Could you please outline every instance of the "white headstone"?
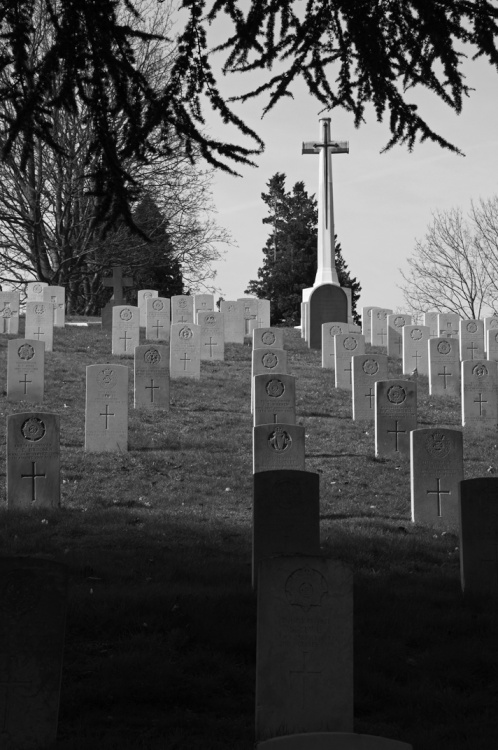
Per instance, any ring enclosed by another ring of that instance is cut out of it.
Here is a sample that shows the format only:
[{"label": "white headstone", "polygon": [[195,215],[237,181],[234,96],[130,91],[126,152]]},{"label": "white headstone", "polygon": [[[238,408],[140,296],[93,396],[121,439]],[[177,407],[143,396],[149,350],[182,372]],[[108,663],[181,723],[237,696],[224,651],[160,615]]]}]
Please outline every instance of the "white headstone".
[{"label": "white headstone", "polygon": [[443,428],[424,428],[411,431],[410,456],[411,488],[411,510],[413,522],[438,527],[458,527],[460,483],[463,478],[463,436],[461,431]]},{"label": "white headstone", "polygon": [[54,319],[53,304],[44,302],[26,302],[25,333],[25,339],[33,339],[44,342],[45,346],[45,351],[53,351],[53,337]]},{"label": "white headstone", "polygon": [[194,297],[187,295],[175,295],[171,297],[171,324],[194,324]]},{"label": "white headstone", "polygon": [[225,329],[225,343],[232,343],[243,344],[245,332],[244,309],[242,301],[230,301],[221,301],[220,306],[220,312],[224,315]]},{"label": "white headstone", "polygon": [[45,345],[43,341],[20,339],[13,339],[8,342],[7,387],[7,399],[11,401],[27,401],[33,403],[42,403],[44,395],[44,361]]},{"label": "white headstone", "polygon": [[284,328],[278,328],[264,327],[262,328],[257,328],[253,330],[253,350],[255,349],[266,348],[284,349]]},{"label": "white headstone", "polygon": [[197,325],[199,324],[198,317],[198,313],[213,312],[215,309],[214,294],[194,294],[194,319]]},{"label": "white headstone", "polygon": [[403,350],[402,367],[404,375],[410,375],[416,370],[419,375],[429,375],[428,343],[430,338],[430,331],[429,326],[407,325],[402,328],[402,346]]},{"label": "white headstone", "polygon": [[47,282],[34,281],[27,283],[26,289],[27,302],[34,301],[43,301],[43,289],[48,286]]},{"label": "white headstone", "polygon": [[352,359],[353,376],[352,395],[352,416],[353,420],[368,420],[373,422],[375,419],[375,382],[378,380],[385,380],[388,376],[388,361],[386,355],[371,353],[372,354],[355,355]]},{"label": "white headstone", "polygon": [[423,315],[423,325],[430,327],[430,338],[439,337],[439,333],[438,320],[439,313],[435,311],[425,312]]},{"label": "white headstone", "polygon": [[0,291],[0,333],[18,334],[19,330],[19,315],[20,295],[18,291]]},{"label": "white headstone", "polygon": [[352,357],[355,355],[360,355],[365,353],[365,340],[363,334],[348,333],[346,334],[339,334],[335,336],[335,387],[352,391]]},{"label": "white headstone", "polygon": [[255,426],[253,430],[253,473],[280,469],[299,470],[305,471],[305,438],[303,426],[292,424],[274,423]]},{"label": "white headstone", "polygon": [[438,328],[440,337],[458,337],[459,333],[460,315],[453,313],[440,313],[438,316]]},{"label": "white headstone", "polygon": [[266,299],[258,298],[257,313],[257,321],[258,323],[257,328],[269,328],[271,324],[270,322],[271,312],[271,305],[270,300]]},{"label": "white headstone", "polygon": [[429,391],[430,395],[434,395],[456,397],[460,395],[460,349],[458,339],[453,337],[450,338],[441,337],[437,338],[432,338],[429,343]]},{"label": "white headstone", "polygon": [[490,328],[486,334],[486,345],[487,359],[494,361],[498,361],[498,329]]},{"label": "white headstone", "polygon": [[256,669],[256,740],[267,739],[283,732],[290,733],[321,731],[352,731],[353,725],[353,578],[351,569],[338,561],[317,557],[293,556],[264,559],[259,566],[258,585]]},{"label": "white headstone", "polygon": [[387,317],[387,328],[388,332],[387,339],[387,353],[389,357],[402,359],[402,331],[405,325],[412,325],[412,316],[404,314],[389,314]]},{"label": "white headstone", "polygon": [[135,349],[139,344],[140,330],[140,312],[138,307],[129,305],[120,305],[112,308],[112,354],[118,356],[133,357]]},{"label": "white headstone", "polygon": [[170,406],[169,393],[169,351],[167,345],[147,344],[135,348],[134,365],[134,408],[144,408],[150,410],[164,409],[168,411]]},{"label": "white headstone", "polygon": [[224,317],[222,313],[218,312],[198,312],[197,317],[197,321],[200,328],[201,336],[200,344],[201,360],[212,361],[216,360],[223,361],[225,354],[224,325]]},{"label": "white headstone", "polygon": [[460,342],[460,355],[462,360],[476,360],[485,358],[484,335],[484,320],[472,319],[474,320],[460,320],[459,340]]},{"label": "white headstone", "polygon": [[278,374],[263,374],[254,376],[254,425],[277,423],[296,424],[295,377],[290,375],[277,373]]},{"label": "white headstone", "polygon": [[393,312],[391,309],[383,308],[375,308],[370,311],[371,323],[371,345],[380,347],[387,348],[388,329],[387,316]]},{"label": "white headstone", "polygon": [[245,335],[249,335],[252,331],[254,327],[254,323],[250,327],[250,321],[257,320],[258,314],[258,299],[255,297],[246,297],[244,298],[239,298],[238,301],[243,303],[243,312],[245,323]]},{"label": "white headstone", "polygon": [[371,344],[371,312],[379,308],[372,306],[363,306],[362,309],[362,333],[365,337],[366,344]]},{"label": "white headstone", "polygon": [[102,364],[86,366],[86,401],[85,424],[85,452],[126,452],[128,448],[128,369],[127,365]]},{"label": "white headstone", "polygon": [[335,370],[335,336],[339,334],[354,333],[360,333],[360,327],[350,323],[336,322],[322,323],[322,368]]},{"label": "white headstone", "polygon": [[61,286],[45,286],[43,290],[43,300],[47,303],[52,303],[53,307],[54,321],[54,327],[61,328],[65,328],[65,288]]},{"label": "white headstone", "polygon": [[497,362],[489,360],[461,361],[461,381],[462,425],[486,426],[496,428],[498,421],[498,410],[497,391],[498,381]]},{"label": "white headstone", "polygon": [[375,457],[387,457],[392,458],[409,457],[410,447],[410,431],[417,428],[417,382],[393,379],[385,381],[377,381],[375,385]]},{"label": "white headstone", "polygon": [[252,354],[251,385],[251,411],[254,412],[254,376],[263,374],[287,373],[287,351],[283,349],[263,348],[261,349],[253,349]]},{"label": "white headstone", "polygon": [[191,324],[176,323],[171,325],[170,336],[170,379],[176,379],[181,378],[200,379],[200,339],[201,335],[200,326]]},{"label": "white headstone", "polygon": [[146,298],[146,339],[156,342],[169,342],[170,336],[170,299],[156,296],[151,298]]},{"label": "white headstone", "polygon": [[147,323],[147,301],[158,297],[158,290],[143,289],[145,290],[138,290],[137,295],[137,306],[139,309],[139,315],[140,327],[146,327]]}]

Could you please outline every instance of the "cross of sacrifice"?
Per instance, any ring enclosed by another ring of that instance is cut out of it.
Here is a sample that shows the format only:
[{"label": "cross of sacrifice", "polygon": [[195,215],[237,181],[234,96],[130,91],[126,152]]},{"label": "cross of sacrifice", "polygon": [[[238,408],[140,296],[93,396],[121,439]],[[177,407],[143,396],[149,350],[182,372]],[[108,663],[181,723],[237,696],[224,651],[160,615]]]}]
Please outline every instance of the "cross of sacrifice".
[{"label": "cross of sacrifice", "polygon": [[441,481],[440,478],[436,478],[437,484],[437,489],[432,491],[428,490],[426,491],[427,495],[437,495],[437,513],[438,517],[442,517],[441,499],[441,495],[451,495],[451,491],[445,491],[441,489],[440,485]]},{"label": "cross of sacrifice", "polygon": [[32,462],[32,473],[25,475],[21,474],[21,478],[26,478],[31,479],[31,501],[32,503],[36,502],[36,478],[45,478],[47,474],[36,474],[36,461]]},{"label": "cross of sacrifice", "polygon": [[335,242],[333,202],[332,167],[331,154],[349,153],[349,142],[332,140],[330,136],[330,128],[331,118],[323,117],[320,121],[320,132],[321,140],[302,143],[302,154],[319,154],[319,181],[318,212],[317,271],[314,286],[329,283],[339,286],[339,282],[335,265]]},{"label": "cross of sacrifice", "polygon": [[133,285],[133,279],[129,277],[123,277],[123,271],[122,266],[113,266],[113,272],[112,277],[103,279],[103,285],[106,287],[113,287],[113,294],[111,298],[115,305],[120,305],[123,301],[123,287],[129,287]]}]

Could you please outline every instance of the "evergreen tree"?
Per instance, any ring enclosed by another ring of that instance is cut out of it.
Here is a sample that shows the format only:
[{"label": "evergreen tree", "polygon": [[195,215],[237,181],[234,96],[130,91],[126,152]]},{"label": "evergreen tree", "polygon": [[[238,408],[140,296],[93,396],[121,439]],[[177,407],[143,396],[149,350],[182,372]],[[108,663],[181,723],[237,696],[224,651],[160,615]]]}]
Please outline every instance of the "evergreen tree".
[{"label": "evergreen tree", "polygon": [[[302,289],[313,286],[317,270],[317,232],[318,216],[317,201],[314,195],[308,195],[303,182],[297,182],[288,193],[285,188],[285,174],[277,173],[267,182],[268,192],[261,195],[269,210],[269,216],[263,219],[263,223],[268,224],[273,228],[263,250],[264,256],[263,266],[258,269],[258,280],[251,280],[245,292],[271,301],[271,324],[297,325],[300,319],[300,305],[302,298]],[[354,321],[359,324],[359,317],[356,311],[356,304],[360,295],[361,287],[356,278],[351,278],[340,244],[336,242],[336,267],[340,285],[352,288],[352,308]]]}]

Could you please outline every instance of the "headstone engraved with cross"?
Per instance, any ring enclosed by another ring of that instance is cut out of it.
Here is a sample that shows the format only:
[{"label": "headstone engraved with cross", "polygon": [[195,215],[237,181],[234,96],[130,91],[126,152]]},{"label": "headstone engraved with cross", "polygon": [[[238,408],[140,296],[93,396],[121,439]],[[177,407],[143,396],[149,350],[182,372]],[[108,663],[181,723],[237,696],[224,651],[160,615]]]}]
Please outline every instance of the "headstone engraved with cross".
[{"label": "headstone engraved with cross", "polygon": [[143,289],[137,291],[137,306],[139,309],[139,321],[140,327],[147,328],[147,304],[148,300],[152,300],[158,297],[158,291],[149,289]]},{"label": "headstone engraved with cross", "polygon": [[436,527],[452,527],[456,529],[458,525],[460,486],[463,476],[463,436],[460,430],[441,428],[424,428],[411,431],[410,457],[411,487],[411,513],[413,522]]},{"label": "headstone engraved with cross", "polygon": [[353,333],[347,333],[345,334],[339,334],[335,336],[335,387],[347,390],[352,391],[352,357],[355,355],[360,355],[365,353],[365,342],[363,334]]},{"label": "headstone engraved with cross", "polygon": [[284,348],[284,328],[268,327],[257,328],[252,331],[252,346],[253,350],[258,349],[269,349],[271,348],[283,350]]},{"label": "headstone engraved with cross", "polygon": [[255,385],[254,376],[262,374],[273,374],[277,373],[284,374],[288,374],[287,361],[287,351],[283,349],[265,348],[253,349],[252,354],[251,385],[251,411],[254,412],[254,401]]},{"label": "headstone engraved with cross", "polygon": [[136,347],[134,361],[134,407],[155,410],[161,409],[168,410],[170,406],[169,391],[169,350],[167,346],[155,344],[147,344]]},{"label": "headstone engraved with cross", "polygon": [[140,333],[140,312],[138,307],[129,305],[119,305],[113,307],[112,314],[112,355],[133,358],[135,349],[139,345]]},{"label": "headstone engraved with cross", "polygon": [[459,337],[459,327],[461,318],[458,314],[452,313],[440,313],[438,316],[438,329],[440,337]]},{"label": "headstone engraved with cross", "polygon": [[225,342],[230,343],[243,344],[245,333],[244,306],[243,301],[231,300],[223,300],[220,304],[220,312],[224,315],[225,329]]},{"label": "headstone engraved with cross", "polygon": [[199,324],[198,317],[198,313],[212,312],[215,310],[215,306],[214,295],[210,293],[205,293],[201,294],[195,294],[193,298],[194,300],[194,319],[197,325]]},{"label": "headstone engraved with cross", "polygon": [[296,416],[295,377],[287,374],[273,373],[254,376],[254,426],[262,424],[281,423],[296,424]]},{"label": "headstone engraved with cross", "polygon": [[238,301],[242,303],[243,307],[244,325],[244,335],[247,336],[252,335],[252,331],[255,327],[260,327],[254,324],[258,317],[258,299],[255,297],[247,297],[243,298],[238,298]]},{"label": "headstone engraved with cross", "polygon": [[201,360],[206,361],[223,361],[225,351],[224,328],[224,317],[222,313],[218,312],[198,312],[197,316],[198,324],[200,327],[200,342]]},{"label": "headstone engraved with cross", "polygon": [[184,378],[193,379],[200,379],[200,366],[201,354],[200,350],[201,342],[201,334],[200,325],[177,323],[171,325],[170,340],[170,379]]},{"label": "headstone engraved with cross", "polygon": [[385,380],[388,376],[388,360],[386,355],[373,353],[369,354],[361,354],[352,356],[352,375],[353,379],[352,388],[352,416],[353,420],[366,420],[374,422],[375,416],[375,391],[374,387],[377,380]]},{"label": "headstone engraved with cross", "polygon": [[498,420],[498,397],[497,393],[498,379],[498,363],[490,360],[463,360],[461,364],[461,381],[462,425],[474,425],[487,426],[491,428],[496,428]]},{"label": "headstone engraved with cross", "polygon": [[175,295],[171,297],[171,324],[194,324],[194,297],[189,295]]},{"label": "headstone engraved with cross", "polygon": [[476,319],[467,319],[459,321],[459,335],[461,358],[463,360],[476,360],[485,358],[484,335],[484,321]]},{"label": "headstone engraved with cross", "polygon": [[278,555],[320,555],[319,511],[319,474],[293,469],[279,469],[259,472],[254,474],[253,483],[252,567],[252,586],[256,588],[259,563],[266,558]]},{"label": "headstone engraved with cross", "polygon": [[335,336],[339,334],[354,333],[360,333],[360,327],[351,323],[334,322],[322,323],[322,368],[335,370]]},{"label": "headstone engraved with cross", "polygon": [[129,371],[127,365],[101,364],[87,366],[86,371],[85,452],[126,452],[128,448],[128,383]]},{"label": "headstone engraved with cross", "polygon": [[134,286],[132,277],[123,277],[123,271],[122,266],[113,266],[112,271],[112,277],[104,278],[102,282],[104,287],[112,288],[113,292],[110,300],[101,311],[102,323],[102,328],[110,329],[112,325],[112,311],[113,307],[123,305],[125,302],[123,288]]},{"label": "headstone engraved with cross", "polygon": [[274,470],[294,470],[305,471],[305,440],[304,427],[300,425],[280,423],[276,423],[254,426],[253,431],[253,473]]},{"label": "headstone engraved with cross", "polygon": [[423,324],[430,327],[430,337],[433,338],[440,336],[438,324],[438,319],[439,313],[435,311],[428,312],[424,312],[423,317]]},{"label": "headstone engraved with cross", "polygon": [[54,318],[53,307],[52,303],[42,302],[27,302],[25,314],[25,338],[44,342],[45,346],[45,352],[51,352],[53,349],[53,338]]},{"label": "headstone engraved with cross", "polygon": [[307,306],[305,339],[310,347],[319,349],[321,345],[321,327],[324,322],[332,321],[348,322],[350,304],[345,291],[340,287],[335,262],[335,241],[332,166],[332,154],[349,153],[349,144],[332,139],[330,129],[331,118],[323,116],[320,120],[320,136],[318,140],[303,143],[302,154],[319,154],[318,227],[317,250],[317,272],[312,289],[303,290],[303,301]]},{"label": "headstone engraved with cross", "polygon": [[55,414],[40,412],[16,413],[7,417],[7,500],[9,509],[30,510],[40,508],[57,508],[60,504],[60,417]]},{"label": "headstone engraved with cross", "polygon": [[430,330],[428,326],[414,325],[405,325],[402,329],[402,370],[404,375],[410,375],[416,370],[418,375],[429,376],[429,366],[428,343],[430,339]]},{"label": "headstone engraved with cross", "polygon": [[45,344],[41,341],[22,339],[13,339],[8,342],[7,378],[7,399],[11,401],[27,401],[33,403],[42,403],[44,395],[44,358]]},{"label": "headstone engraved with cross", "polygon": [[375,456],[389,458],[408,458],[410,453],[410,431],[417,428],[417,383],[412,381],[393,379],[375,382]]},{"label": "headstone engraved with cross", "polygon": [[388,325],[387,316],[393,312],[391,309],[383,308],[375,308],[370,312],[371,320],[371,345],[387,349],[388,329]]},{"label": "headstone engraved with cross", "polygon": [[19,330],[19,317],[20,295],[19,291],[0,291],[0,333],[18,334]]},{"label": "headstone engraved with cross", "polygon": [[169,342],[170,338],[170,298],[156,297],[147,298],[145,303],[146,327],[145,335],[147,340],[157,342]]},{"label": "headstone engraved with cross", "polygon": [[489,328],[486,333],[486,345],[487,359],[494,361],[498,361],[498,328]]},{"label": "headstone engraved with cross", "polygon": [[460,566],[462,591],[466,595],[498,596],[498,477],[482,477],[462,481],[460,487]]},{"label": "headstone engraved with cross", "polygon": [[54,327],[59,328],[65,328],[65,288],[61,286],[46,286],[43,290],[43,302],[50,303],[53,305]]},{"label": "headstone engraved with cross", "polygon": [[371,337],[372,321],[371,312],[381,308],[373,306],[363,306],[362,309],[362,327],[361,332],[365,337],[365,341],[367,344],[371,344]]},{"label": "headstone engraved with cross", "polygon": [[318,731],[353,731],[353,627],[352,570],[340,562],[318,557],[296,556],[264,558],[259,565],[258,583],[256,674],[256,740],[265,740],[279,735]]},{"label": "headstone engraved with cross", "polygon": [[0,746],[3,750],[52,747],[56,740],[58,719],[67,599],[67,571],[63,565],[51,560],[18,556],[20,557],[0,557]]},{"label": "headstone engraved with cross", "polygon": [[489,351],[487,347],[488,332],[492,330],[495,334],[498,333],[498,315],[494,315],[490,316],[485,316],[483,320],[484,320],[484,335],[486,351],[486,358],[492,359],[494,358],[489,355]]},{"label": "headstone engraved with cross", "polygon": [[429,340],[429,395],[456,397],[460,397],[460,347],[458,339],[451,337],[436,337]]},{"label": "headstone engraved with cross", "polygon": [[402,356],[402,331],[405,325],[412,325],[412,315],[398,314],[389,314],[387,317],[387,356],[400,359]]},{"label": "headstone engraved with cross", "polygon": [[257,315],[255,328],[270,328],[271,310],[271,304],[270,300],[262,298],[258,298],[257,311]]}]

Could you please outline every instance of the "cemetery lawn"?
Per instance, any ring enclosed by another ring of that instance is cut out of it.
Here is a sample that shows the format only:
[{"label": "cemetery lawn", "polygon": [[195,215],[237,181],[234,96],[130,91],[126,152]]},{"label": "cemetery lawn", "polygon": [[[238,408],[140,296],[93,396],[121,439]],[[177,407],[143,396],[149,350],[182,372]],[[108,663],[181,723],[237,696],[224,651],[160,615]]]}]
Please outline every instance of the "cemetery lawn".
[{"label": "cemetery lawn", "polygon": [[[256,597],[251,590],[252,423],[250,411],[250,346],[226,345],[226,362],[201,364],[201,381],[172,381],[170,411],[154,415],[133,409],[131,372],[129,452],[121,455],[84,453],[85,367],[90,364],[133,362],[110,355],[111,335],[94,326],[54,331],[54,353],[47,353],[44,405],[5,401],[7,336],[0,339],[2,416],[35,409],[58,413],[61,418],[61,510],[24,513],[7,512],[4,500],[0,528],[1,553],[49,557],[67,564],[69,571],[69,600],[57,750],[249,750],[253,747],[254,717]],[[333,389],[331,372],[320,367],[320,352],[307,350],[295,330],[285,330],[290,373],[297,376],[297,420],[306,431],[306,469],[320,473],[321,541],[323,554],[345,561],[354,571],[355,731],[412,742],[415,750],[487,750],[498,745],[498,602],[463,601],[460,586],[457,530],[438,531],[410,523],[409,461],[374,460],[374,424],[351,422],[351,394]],[[464,429],[465,479],[498,473],[498,431]],[[419,427],[443,426],[461,429],[459,401],[428,396],[426,378],[419,379]],[[390,375],[399,377],[400,367],[390,364]],[[1,474],[3,499],[6,470]]]}]

